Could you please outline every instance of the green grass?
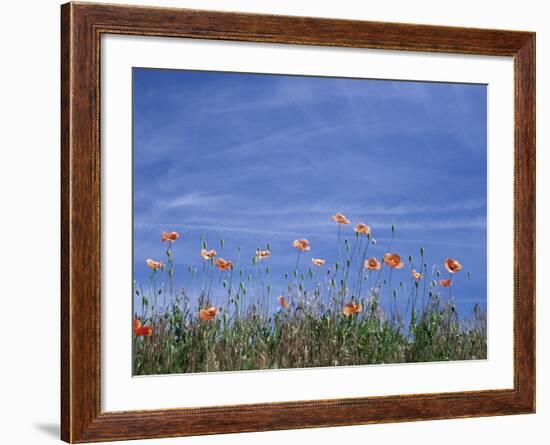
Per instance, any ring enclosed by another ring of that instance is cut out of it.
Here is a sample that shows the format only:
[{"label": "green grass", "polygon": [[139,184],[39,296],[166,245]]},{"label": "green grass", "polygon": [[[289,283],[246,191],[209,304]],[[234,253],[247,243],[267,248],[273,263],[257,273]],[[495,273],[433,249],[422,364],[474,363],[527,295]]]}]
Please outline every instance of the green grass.
[{"label": "green grass", "polygon": [[[340,243],[340,223],[338,235],[339,262],[331,266],[309,267],[300,272],[300,262],[306,251],[298,251],[295,271],[285,276],[287,282],[282,305],[270,287],[268,259],[252,258],[254,273],[246,275],[238,262],[230,270],[216,271],[214,258],[204,260],[202,275],[190,266],[188,273],[201,289],[174,289],[173,242],[168,242],[166,266],[152,271],[149,285],[146,289],[135,283],[136,296],[142,299],[141,313],[134,316],[142,325],[152,328],[152,335],[134,335],[133,354],[135,375],[337,366],[458,360],[486,359],[486,313],[476,305],[469,319],[460,319],[451,295],[451,287],[442,288],[437,281],[443,274],[436,265],[431,268],[431,276],[427,277],[428,266],[424,261],[423,248],[416,264],[412,257],[399,273],[402,280],[396,280],[398,270],[381,261],[381,270],[367,270],[362,267],[372,240],[370,235],[355,235],[355,243]],[[216,310],[212,319],[200,319],[199,311],[214,306]],[[213,283],[219,282],[225,294],[214,299]],[[388,313],[383,311],[379,303],[383,297],[393,303]],[[358,310],[346,315],[344,307],[353,302]],[[410,272],[415,268],[423,273],[421,278],[414,278]],[[448,273],[454,284],[454,273]]]}]

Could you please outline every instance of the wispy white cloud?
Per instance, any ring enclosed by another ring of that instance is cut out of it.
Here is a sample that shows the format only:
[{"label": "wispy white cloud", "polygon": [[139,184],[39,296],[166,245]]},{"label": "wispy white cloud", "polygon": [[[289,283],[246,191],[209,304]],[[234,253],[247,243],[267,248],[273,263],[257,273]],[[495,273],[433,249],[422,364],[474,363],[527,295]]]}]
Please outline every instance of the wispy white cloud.
[{"label": "wispy white cloud", "polygon": [[203,192],[197,191],[199,192],[193,192],[180,195],[166,201],[162,201],[161,206],[165,209],[169,209],[181,207],[205,207],[210,206],[218,202],[224,198],[224,196],[218,195],[214,195]]},{"label": "wispy white cloud", "polygon": [[[169,222],[143,221],[137,221],[135,225],[137,229],[161,229],[165,227],[178,227],[186,230],[227,232],[253,234],[265,236],[273,235],[304,236],[328,236],[333,237],[335,232],[335,224],[328,219],[321,222],[317,221],[313,222],[311,220],[292,222],[282,226],[276,222],[270,223],[263,220],[260,226],[257,220],[246,220],[234,215],[225,215],[218,218],[202,218],[200,223],[190,220],[177,223]],[[481,229],[486,227],[486,218],[478,217],[450,219],[446,217],[438,219],[434,218],[401,219],[397,222],[379,219],[369,221],[374,230],[388,230],[394,222],[399,230],[417,231],[436,231],[466,229]]]},{"label": "wispy white cloud", "polygon": [[[414,204],[392,205],[369,205],[359,206],[355,203],[337,202],[317,202],[304,205],[299,205],[289,204],[282,206],[273,207],[269,205],[259,211],[263,215],[277,216],[294,215],[325,215],[327,220],[329,216],[337,212],[344,212],[349,214],[358,215],[365,217],[374,216],[398,216],[427,213],[444,214],[454,212],[464,212],[483,209],[486,205],[486,200],[482,199],[471,199],[473,200],[458,201],[445,204],[426,204],[422,203]],[[258,209],[234,208],[232,212],[239,215],[253,215],[258,213]]]},{"label": "wispy white cloud", "polygon": [[282,229],[278,230],[270,228],[260,228],[244,225],[211,224],[179,223],[175,224],[171,223],[145,222],[139,222],[134,225],[138,229],[154,229],[161,230],[166,227],[184,229],[187,231],[196,231],[200,233],[207,231],[212,231],[226,233],[226,232],[246,234],[257,234],[265,237],[272,236],[287,236],[296,237],[301,235],[301,232],[297,231],[287,230]]}]

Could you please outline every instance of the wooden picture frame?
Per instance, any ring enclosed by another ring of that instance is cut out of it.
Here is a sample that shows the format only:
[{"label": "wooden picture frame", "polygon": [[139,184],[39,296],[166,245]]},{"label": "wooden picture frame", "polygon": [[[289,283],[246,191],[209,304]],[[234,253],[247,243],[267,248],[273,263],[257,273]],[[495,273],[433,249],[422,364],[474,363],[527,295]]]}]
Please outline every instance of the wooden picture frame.
[{"label": "wooden picture frame", "polygon": [[[535,34],[528,32],[476,29],[313,18],[82,3],[68,3],[61,6],[61,152],[61,235],[61,314],[61,438],[70,443],[315,427],[528,413],[535,412]],[[100,39],[103,34],[118,34],[258,42],[506,56],[513,56],[515,73],[514,310],[514,389],[273,403],[197,408],[102,413],[100,401],[100,305],[100,198]]]}]

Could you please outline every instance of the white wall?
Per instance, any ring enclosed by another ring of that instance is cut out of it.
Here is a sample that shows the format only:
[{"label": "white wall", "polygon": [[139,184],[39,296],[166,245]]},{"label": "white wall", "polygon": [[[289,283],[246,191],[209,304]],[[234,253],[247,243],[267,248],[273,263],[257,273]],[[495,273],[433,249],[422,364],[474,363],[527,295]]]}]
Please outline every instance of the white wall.
[{"label": "white wall", "polygon": [[[59,401],[59,65],[59,0],[28,0],[24,2],[6,2],[2,4],[0,94],[0,187],[2,214],[0,221],[0,325],[0,407],[2,423],[0,442],[12,444],[25,443],[40,444],[57,440]],[[549,64],[550,60],[550,14],[545,11],[545,2],[533,0],[444,2],[435,0],[369,2],[353,0],[326,1],[290,0],[194,0],[179,1],[134,0],[128,3],[198,8],[435,24],[532,30],[537,32],[538,122],[538,205],[538,251],[539,277],[543,276],[546,253],[550,247],[548,231],[541,230],[549,212],[550,202],[542,190],[550,188],[550,176],[543,171],[549,160],[548,147],[550,131],[543,123],[550,120]],[[547,432],[550,419],[550,384],[549,359],[550,323],[544,321],[550,314],[548,301],[549,283],[540,278],[538,296],[538,406],[536,415],[395,424],[161,440],[154,440],[147,443],[214,444],[240,443],[244,444],[309,442],[316,443],[367,443],[452,444],[479,443],[486,440],[504,445],[526,440],[534,444],[547,443],[542,434]]]}]

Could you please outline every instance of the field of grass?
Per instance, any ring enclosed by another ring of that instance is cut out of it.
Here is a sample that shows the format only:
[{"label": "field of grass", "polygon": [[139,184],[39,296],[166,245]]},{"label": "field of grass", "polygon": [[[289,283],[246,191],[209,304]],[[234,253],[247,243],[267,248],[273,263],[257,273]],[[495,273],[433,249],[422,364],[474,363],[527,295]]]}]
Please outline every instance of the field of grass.
[{"label": "field of grass", "polygon": [[[442,259],[441,264],[427,265],[423,248],[416,259],[411,256],[404,260],[388,246],[388,252],[381,258],[369,257],[369,247],[375,243],[369,226],[358,222],[351,232],[348,226],[351,222],[343,215],[337,214],[332,217],[336,225],[335,240],[339,258],[333,265],[310,255],[311,247],[307,240],[301,239],[288,244],[296,251],[296,262],[284,276],[284,289],[272,289],[269,262],[271,251],[269,244],[263,249],[259,248],[242,262],[241,248],[237,249],[235,262],[224,258],[224,241],[219,242],[220,255],[202,239],[202,270],[190,266],[184,271],[174,269],[174,252],[179,236],[178,232],[162,232],[161,241],[167,245],[165,261],[147,259],[146,264],[151,270],[149,284],[134,283],[135,298],[142,302],[134,315],[133,366],[135,375],[333,366],[459,360],[484,359],[487,351],[485,311],[476,305],[468,318],[460,318],[452,296],[455,275],[462,274],[469,278],[459,261],[450,258]],[[187,274],[189,287],[175,289],[175,272]],[[392,226],[392,241],[396,230]]]}]

